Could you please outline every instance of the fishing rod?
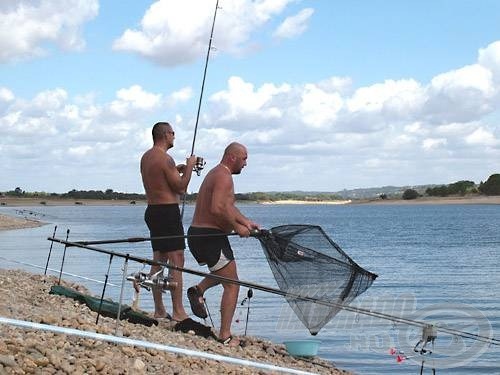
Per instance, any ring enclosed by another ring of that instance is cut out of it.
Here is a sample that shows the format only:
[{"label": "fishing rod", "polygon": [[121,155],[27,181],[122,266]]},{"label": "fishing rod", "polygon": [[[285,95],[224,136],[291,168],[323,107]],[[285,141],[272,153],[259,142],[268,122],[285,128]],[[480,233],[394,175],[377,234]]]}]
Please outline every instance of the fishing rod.
[{"label": "fishing rod", "polygon": [[[147,237],[133,237],[118,239],[99,240],[89,241],[73,241],[76,243],[83,245],[95,245],[104,244],[127,243],[131,243],[170,239],[182,238],[205,237],[212,237],[233,236],[239,234],[233,231],[234,232],[226,233],[199,234],[171,235],[167,236]],[[258,236],[257,232],[251,232],[251,236]],[[51,237],[54,238],[55,236]]]},{"label": "fishing rod", "polygon": [[[214,30],[218,7],[219,0],[217,0],[214,12],[210,35],[206,57],[203,76],[199,99],[196,118],[194,131],[191,149],[191,156],[194,155],[194,151],[197,133],[202,100],[203,96],[210,53],[212,47],[212,43]],[[195,170],[198,176],[203,168],[205,164],[203,158],[197,156],[196,161]],[[181,220],[183,217],[184,211],[186,198],[186,194],[183,194],[181,214]]]},{"label": "fishing rod", "polygon": [[205,83],[207,70],[212,43],[213,37],[214,28],[215,24],[219,0],[217,0],[216,3],[213,19],[211,28],[211,32],[207,51],[205,64],[204,71],[201,88],[196,119],[194,133],[191,150],[191,155],[195,154],[194,153],[195,143],[197,132],[198,125],[201,106]]},{"label": "fishing rod", "polygon": [[[331,301],[327,301],[312,297],[305,296],[258,284],[251,282],[241,280],[237,280],[209,273],[176,266],[171,264],[152,260],[151,259],[125,254],[96,247],[51,237],[47,240],[63,244],[67,247],[78,247],[94,251],[143,263],[165,267],[169,269],[178,271],[202,277],[206,277],[224,283],[230,283],[282,296],[286,299],[295,299],[310,302],[351,312],[375,317],[399,323],[425,328],[431,325],[427,322],[414,320],[402,317],[395,316],[375,311],[358,307],[353,307]],[[441,332],[465,338],[472,339],[494,345],[500,345],[500,340],[495,338],[457,330],[450,328],[436,326],[434,329]]]},{"label": "fishing rod", "polygon": [[[60,270],[54,269],[49,267],[47,268],[43,266],[31,263],[15,260],[6,258],[0,255],[0,259],[9,262],[22,265],[40,269],[44,269],[45,271],[44,275],[47,276],[46,272],[49,271],[59,274]],[[91,278],[86,277],[76,274],[68,272],[63,271],[62,273],[63,275],[81,279],[84,280],[102,284],[104,283],[103,281]],[[108,285],[110,285],[114,287],[118,287],[120,286],[113,283],[109,282],[108,281]]]}]

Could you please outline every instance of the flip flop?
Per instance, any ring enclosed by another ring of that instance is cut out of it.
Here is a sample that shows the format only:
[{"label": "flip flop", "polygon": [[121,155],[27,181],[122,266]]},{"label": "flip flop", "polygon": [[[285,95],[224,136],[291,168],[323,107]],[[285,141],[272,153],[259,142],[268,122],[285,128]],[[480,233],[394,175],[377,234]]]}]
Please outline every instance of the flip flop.
[{"label": "flip flop", "polygon": [[240,346],[240,340],[235,337],[233,337],[232,335],[225,339],[217,339],[217,341],[225,346],[233,347]]},{"label": "flip flop", "polygon": [[200,318],[204,319],[208,317],[207,312],[203,304],[203,303],[200,302],[200,298],[203,298],[203,296],[199,291],[197,287],[198,286],[192,286],[194,287],[190,287],[187,291],[187,294],[193,314]]},{"label": "flip flop", "polygon": [[211,337],[216,338],[215,334],[212,331],[211,327],[202,324],[190,318],[186,318],[186,319],[182,321],[177,323],[174,327],[174,331],[180,331],[184,333],[187,333],[191,331],[195,334],[207,338]]},{"label": "flip flop", "polygon": [[155,317],[152,319],[161,320],[172,320],[172,316],[167,312],[166,311],[166,316],[162,317]]}]

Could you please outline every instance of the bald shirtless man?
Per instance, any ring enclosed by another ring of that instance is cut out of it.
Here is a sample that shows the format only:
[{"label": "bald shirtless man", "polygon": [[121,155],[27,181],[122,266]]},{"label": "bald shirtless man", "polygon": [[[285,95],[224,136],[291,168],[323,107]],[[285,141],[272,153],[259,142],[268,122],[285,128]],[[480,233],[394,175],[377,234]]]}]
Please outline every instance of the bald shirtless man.
[{"label": "bald shirtless man", "polygon": [[[228,278],[238,280],[237,269],[230,243],[226,234],[234,230],[242,237],[248,237],[253,229],[259,229],[258,225],[243,215],[235,206],[234,188],[232,175],[240,173],[247,163],[247,149],[241,144],[235,142],[226,147],[222,161],[207,174],[201,186],[197,197],[195,210],[191,226],[188,231],[188,244],[191,252],[200,265],[207,265],[211,273]],[[223,292],[221,302],[221,325],[219,333],[219,341],[230,346],[238,346],[240,341],[231,335],[231,324],[236,307],[239,290],[239,285],[230,283],[223,283]],[[202,318],[207,316],[203,301],[203,295],[206,290],[220,283],[219,281],[206,277],[198,284],[188,289],[188,297],[194,314]]]},{"label": "bald shirtless man", "polygon": [[[150,231],[151,237],[176,236],[176,238],[156,240],[151,241],[153,252],[153,260],[160,262],[167,262],[178,267],[184,267],[184,256],[185,242],[183,237],[184,233],[179,207],[179,196],[185,193],[197,158],[193,155],[186,160],[186,165],[176,165],[173,159],[166,151],[174,146],[175,134],[170,124],[166,122],[159,122],[152,128],[153,147],[144,153],[140,164],[142,179],[146,194],[148,205],[145,212],[145,220]],[[177,285],[171,292],[172,304],[172,320],[181,321],[188,317],[182,302],[182,275],[180,271],[170,270],[169,275]],[[162,298],[162,288],[156,287],[152,290],[155,307],[154,318],[164,318],[168,316]],[[155,265],[151,267],[150,275],[157,273],[161,268]]]}]

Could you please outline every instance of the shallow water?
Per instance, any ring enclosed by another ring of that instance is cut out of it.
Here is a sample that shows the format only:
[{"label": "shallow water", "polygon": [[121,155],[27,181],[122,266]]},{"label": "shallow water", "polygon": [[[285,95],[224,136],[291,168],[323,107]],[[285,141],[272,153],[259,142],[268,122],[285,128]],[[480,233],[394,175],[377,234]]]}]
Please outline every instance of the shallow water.
[{"label": "shallow water", "polygon": [[[427,321],[463,331],[500,338],[500,293],[496,286],[500,283],[500,207],[493,205],[434,205],[390,206],[350,205],[344,206],[292,205],[250,205],[239,205],[242,211],[266,228],[286,224],[319,224],[358,264],[379,275],[373,286],[352,304],[392,315]],[[85,240],[149,236],[143,220],[144,206],[132,206],[0,207],[0,213],[14,214],[24,209],[22,214],[51,224],[37,228],[0,232],[2,267],[23,268],[33,272],[43,272],[50,246],[46,238],[53,234],[54,225],[58,225],[56,237],[65,239],[69,228],[69,240]],[[421,336],[420,328],[349,312],[341,312],[315,336],[322,341],[318,355],[336,362],[337,366],[363,374],[398,373],[419,373],[421,357],[414,357],[397,364],[394,356],[388,354],[389,348],[395,347],[410,355]],[[235,317],[234,329],[237,334],[244,334],[246,317],[249,310],[247,333],[280,342],[287,339],[311,337],[293,314],[282,297],[255,290],[248,309],[248,302],[239,305]],[[500,373],[500,349],[474,340],[439,333],[432,356],[426,356],[425,372],[429,372],[432,358],[439,374],[483,374]],[[258,242],[254,239],[230,238],[237,260],[240,279],[273,287],[277,287]],[[103,281],[110,261],[106,255],[75,248],[67,248],[63,271]],[[151,258],[149,243],[101,245],[105,249]],[[213,287],[206,295],[213,322],[218,325],[218,306],[221,290]],[[123,259],[113,259],[108,280],[115,285],[121,285]],[[64,247],[54,243],[49,267],[58,270],[61,265]],[[145,290],[141,295],[141,309],[152,310],[152,298]],[[96,294],[101,294],[102,284],[79,279]],[[185,267],[203,271],[207,269],[198,266],[187,251]],[[119,286],[108,286],[106,295],[118,300]],[[194,207],[186,206],[184,222],[188,227]],[[131,284],[126,284],[125,302],[130,303],[132,296]],[[185,286],[195,283],[198,277],[185,274]],[[132,262],[128,266],[129,273],[140,270],[143,266]],[[11,262],[7,259],[39,265],[42,269]],[[248,289],[241,287],[239,302],[246,297]],[[169,305],[169,295],[165,295],[165,300]]]}]

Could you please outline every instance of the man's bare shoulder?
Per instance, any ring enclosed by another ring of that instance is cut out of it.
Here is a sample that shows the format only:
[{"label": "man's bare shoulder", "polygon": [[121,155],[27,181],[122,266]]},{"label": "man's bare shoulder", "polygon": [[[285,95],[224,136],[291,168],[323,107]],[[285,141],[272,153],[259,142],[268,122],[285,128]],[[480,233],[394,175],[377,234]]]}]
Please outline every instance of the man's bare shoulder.
[{"label": "man's bare shoulder", "polygon": [[233,184],[233,182],[232,175],[228,173],[228,171],[223,168],[219,167],[214,167],[216,168],[212,169],[210,178],[214,186],[217,186],[217,188],[224,189],[228,189],[232,188]]},{"label": "man's bare shoulder", "polygon": [[166,162],[170,164],[173,164],[174,162],[171,156],[161,150],[154,147],[145,152],[142,157],[140,161],[151,163],[162,162]]}]

